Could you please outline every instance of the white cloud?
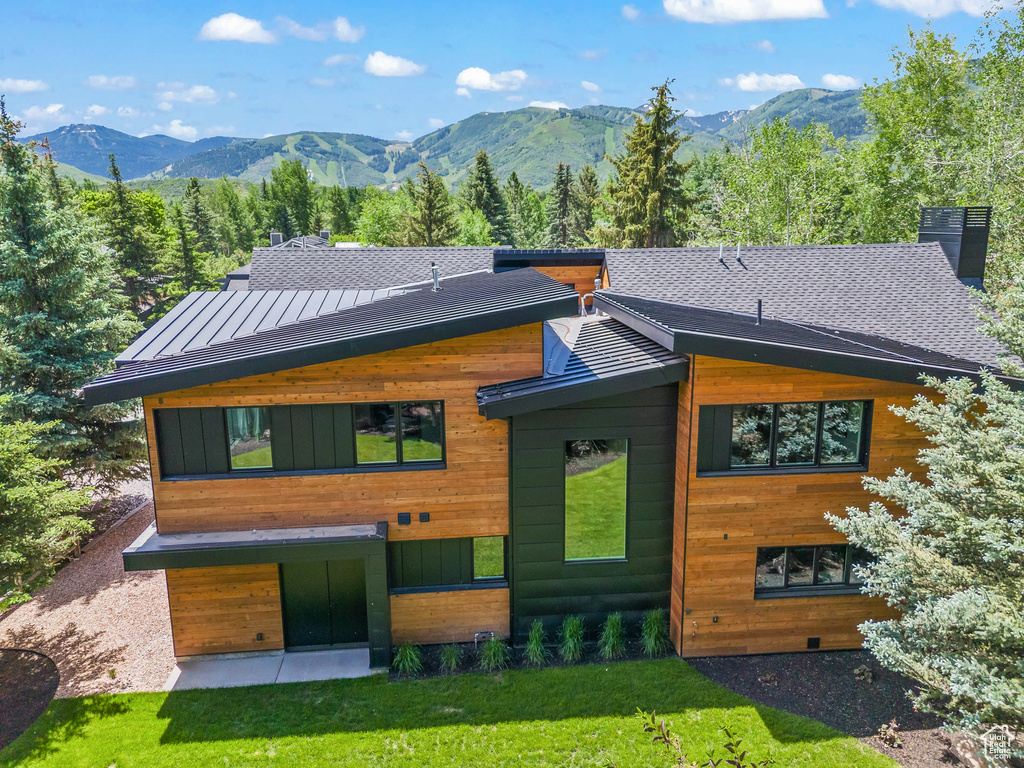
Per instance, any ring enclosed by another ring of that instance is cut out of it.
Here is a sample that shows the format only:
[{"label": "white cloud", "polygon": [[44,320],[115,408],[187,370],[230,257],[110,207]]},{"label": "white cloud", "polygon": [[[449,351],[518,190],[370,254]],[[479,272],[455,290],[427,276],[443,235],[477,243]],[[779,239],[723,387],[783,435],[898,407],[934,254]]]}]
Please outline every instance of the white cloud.
[{"label": "white cloud", "polygon": [[621,14],[623,18],[629,21],[635,21],[640,17],[641,13],[633,4],[626,4],[621,7]]},{"label": "white cloud", "polygon": [[860,88],[863,84],[861,80],[851,76],[834,74],[826,74],[822,76],[822,83],[827,88],[835,90],[848,90]]},{"label": "white cloud", "polygon": [[990,0],[873,0],[877,4],[887,8],[906,11],[922,17],[941,17],[957,12],[963,12],[972,16],[981,16],[998,4]]},{"label": "white cloud", "polygon": [[329,67],[345,65],[353,65],[359,63],[360,57],[356,54],[334,54],[324,59],[320,65]]},{"label": "white cloud", "polygon": [[509,95],[505,97],[505,101],[511,103],[520,103],[524,100],[522,96],[518,95]]},{"label": "white cloud", "polygon": [[421,75],[427,70],[426,65],[417,64],[407,59],[386,54],[380,50],[368,55],[364,63],[364,70],[369,74],[380,77],[401,77]]},{"label": "white cloud", "polygon": [[396,138],[402,141],[411,141],[415,137],[414,133],[408,130],[400,130],[395,133]]},{"label": "white cloud", "polygon": [[335,80],[330,78],[312,78],[308,81],[310,85],[315,86],[313,87],[328,88],[333,87],[335,83]]},{"label": "white cloud", "polygon": [[129,119],[137,117],[141,114],[137,109],[127,106],[122,106],[117,109],[117,115],[120,117]]},{"label": "white cloud", "polygon": [[5,78],[0,78],[0,93],[14,93],[18,94],[45,91],[50,89],[50,85],[44,81],[36,80]]},{"label": "white cloud", "polygon": [[322,24],[315,27],[310,27],[304,26],[293,20],[284,16],[279,16],[276,20],[279,29],[285,34],[302,40],[323,42],[328,38],[330,31],[328,26]]},{"label": "white cloud", "polygon": [[579,51],[576,57],[583,61],[594,62],[599,62],[604,60],[608,52],[608,48],[603,48],[599,49],[588,49]]},{"label": "white cloud", "polygon": [[85,85],[90,88],[106,90],[123,90],[133,88],[137,85],[136,77],[130,76],[118,76],[92,75],[87,78]]},{"label": "white cloud", "polygon": [[457,96],[468,98],[472,98],[472,95],[468,88],[462,87],[458,87],[455,92]]},{"label": "white cloud", "polygon": [[765,40],[756,41],[750,44],[748,47],[754,50],[770,54],[773,54],[777,51],[774,45],[769,39],[763,39]]},{"label": "white cloud", "polygon": [[[827,18],[828,14],[821,0],[663,0],[663,5],[666,12],[671,17],[689,22],[710,23],[728,23],[732,22],[783,19]],[[916,0],[905,0],[911,2]]]},{"label": "white cloud", "polygon": [[366,30],[363,25],[353,26],[346,17],[338,16],[333,23],[334,35],[339,41],[351,43],[355,43],[360,41],[364,37]]},{"label": "white cloud", "polygon": [[442,128],[445,124],[444,120],[437,118],[429,118],[427,122],[429,127],[436,130]]},{"label": "white cloud", "polygon": [[555,110],[558,109],[567,109],[568,107],[566,104],[558,101],[531,101],[528,106],[532,107]]},{"label": "white cloud", "polygon": [[34,105],[24,110],[20,117],[30,122],[47,122],[59,121],[65,117],[64,110],[64,104],[54,103],[44,107]]},{"label": "white cloud", "polygon": [[183,83],[174,82],[170,83],[159,83],[157,88],[162,89],[157,92],[158,108],[163,111],[169,111],[172,107],[172,103],[177,102],[195,104],[217,104],[220,100],[220,96],[212,87],[205,85],[198,85],[188,86]]},{"label": "white cloud", "polygon": [[804,84],[797,75],[789,74],[774,75],[751,72],[747,74],[740,74],[733,78],[725,78],[718,81],[721,85],[733,87],[740,91],[749,92],[785,91],[803,88]]},{"label": "white cloud", "polygon": [[90,117],[98,117],[106,114],[110,111],[107,107],[97,104],[93,104],[87,108],[86,115]]},{"label": "white cloud", "polygon": [[198,135],[198,129],[192,126],[184,125],[180,119],[174,119],[166,126],[152,125],[151,132],[155,134],[159,133],[168,135],[175,138],[190,141],[194,141]]},{"label": "white cloud", "polygon": [[202,25],[198,36],[199,40],[216,41],[232,41],[267,44],[275,43],[278,39],[274,33],[266,29],[260,21],[242,16],[236,13],[230,12],[213,18]]},{"label": "white cloud", "polygon": [[581,83],[582,88],[587,91],[596,93],[600,91],[600,86],[590,81],[584,80]]},{"label": "white cloud", "polygon": [[461,71],[456,79],[456,85],[461,87],[475,90],[496,92],[515,91],[519,90],[528,78],[524,70],[513,70],[492,74],[486,70],[479,67],[471,67]]}]

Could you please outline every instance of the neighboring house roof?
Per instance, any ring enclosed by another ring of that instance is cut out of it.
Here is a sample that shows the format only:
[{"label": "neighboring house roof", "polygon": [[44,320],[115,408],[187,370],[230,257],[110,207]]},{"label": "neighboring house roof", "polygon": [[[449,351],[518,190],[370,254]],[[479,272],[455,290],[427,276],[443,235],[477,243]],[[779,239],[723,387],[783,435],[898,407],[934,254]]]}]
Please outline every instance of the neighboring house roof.
[{"label": "neighboring house roof", "polygon": [[480,413],[488,418],[500,418],[681,381],[687,378],[689,358],[674,353],[644,335],[614,319],[589,317],[563,321],[549,321],[544,329],[549,336],[556,336],[557,343],[546,345],[545,375],[482,387],[477,395]]},{"label": "neighboring house roof", "polygon": [[[150,359],[130,360],[83,388],[86,401],[93,404],[166,392],[189,387],[392,350],[573,315],[578,305],[577,294],[570,288],[530,268],[498,274],[480,273],[442,280],[440,292],[427,287],[403,286],[406,292],[326,314],[279,324],[258,331],[251,321],[252,333],[213,342],[208,315],[199,314],[175,334],[175,339],[210,333],[210,339],[201,346],[185,350],[177,341],[166,348],[178,351],[161,353]],[[151,342],[158,346],[176,317],[171,314],[159,321],[132,345],[135,354],[142,354]],[[268,312],[280,304],[269,301],[262,306]]]},{"label": "neighboring house roof", "polygon": [[220,281],[222,284],[222,290],[227,291],[248,290],[248,286],[250,274],[251,262],[250,263],[239,267],[227,273],[225,277]]},{"label": "neighboring house roof", "polygon": [[718,248],[694,248],[606,251],[612,293],[691,306],[749,314],[757,312],[757,300],[763,300],[763,316],[875,335],[983,364],[998,365],[999,343],[980,334],[975,301],[953,271],[939,243],[916,244],[743,247],[738,262],[735,248],[725,249],[720,260]]},{"label": "neighboring house roof", "polygon": [[277,249],[300,248],[327,248],[331,247],[328,240],[315,235],[307,235],[305,236],[298,236],[282,242],[278,245],[269,247]]},{"label": "neighboring house roof", "polygon": [[942,378],[953,375],[978,378],[985,366],[974,361],[899,342],[886,337],[785,320],[762,318],[759,323],[756,314],[723,311],[615,294],[608,290],[595,293],[595,306],[678,354],[696,354],[916,384],[922,371]]},{"label": "neighboring house roof", "polygon": [[419,282],[430,278],[431,262],[436,262],[443,278],[483,270],[491,269],[495,247],[389,248],[342,249],[330,248],[275,248],[254,248],[249,288],[258,290],[337,289],[365,289]]}]

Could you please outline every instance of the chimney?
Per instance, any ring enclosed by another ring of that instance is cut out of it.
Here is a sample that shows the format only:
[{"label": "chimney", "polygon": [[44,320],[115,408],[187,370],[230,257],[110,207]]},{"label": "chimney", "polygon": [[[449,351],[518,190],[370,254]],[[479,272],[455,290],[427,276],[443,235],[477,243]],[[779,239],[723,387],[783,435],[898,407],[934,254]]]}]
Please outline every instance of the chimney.
[{"label": "chimney", "polygon": [[962,282],[973,287],[981,288],[985,269],[992,207],[926,207],[921,210],[918,243],[935,242],[939,243],[956,275]]},{"label": "chimney", "polygon": [[436,292],[440,290],[439,279],[439,269],[436,265],[435,262],[431,262],[432,287],[432,291]]},{"label": "chimney", "polygon": [[283,242],[283,234],[272,230],[270,232],[270,246],[273,247],[280,246]]},{"label": "chimney", "polygon": [[319,235],[320,238],[326,241],[330,240],[331,233],[329,229],[320,230]]}]

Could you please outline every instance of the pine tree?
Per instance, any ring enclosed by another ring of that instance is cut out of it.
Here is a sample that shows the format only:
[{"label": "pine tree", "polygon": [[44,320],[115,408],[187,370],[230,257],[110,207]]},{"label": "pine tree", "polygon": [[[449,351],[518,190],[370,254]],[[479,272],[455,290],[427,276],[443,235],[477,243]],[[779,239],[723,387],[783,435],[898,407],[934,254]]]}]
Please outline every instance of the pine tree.
[{"label": "pine tree", "polygon": [[655,95],[650,99],[648,109],[637,117],[633,127],[627,136],[625,154],[616,158],[608,158],[615,170],[615,175],[608,185],[608,224],[598,229],[599,240],[607,247],[641,248],[662,247],[674,244],[676,230],[684,226],[686,214],[695,201],[686,195],[683,185],[685,175],[695,162],[682,163],[675,159],[676,152],[691,136],[680,136],[676,124],[680,115],[671,108],[672,97],[669,86],[672,80],[667,80],[664,84],[654,87]]},{"label": "pine tree", "polygon": [[102,492],[110,492],[126,479],[145,477],[146,450],[137,404],[133,401],[87,407],[81,397],[81,386],[112,368],[115,357],[141,329],[119,287],[111,255],[97,241],[96,234],[71,206],[58,209],[46,197],[46,172],[32,150],[16,141],[20,125],[9,118],[0,100],[0,394],[8,396],[2,407],[3,419],[52,425],[39,439],[43,457],[68,462],[68,470],[79,484],[91,482]]},{"label": "pine tree", "polygon": [[569,164],[558,163],[554,178],[553,186],[547,197],[546,211],[548,226],[548,232],[545,248],[570,248],[573,231],[572,221],[573,217],[573,201],[575,190],[575,185]]},{"label": "pine tree", "polygon": [[590,233],[595,224],[594,209],[600,197],[600,185],[594,165],[588,164],[583,166],[578,175],[572,198],[572,209],[570,225],[570,242],[573,247],[585,247],[592,244],[592,239]]},{"label": "pine tree", "polygon": [[313,183],[300,159],[284,161],[279,165],[271,169],[271,183],[269,187],[269,193],[277,208],[275,219],[275,224],[278,229],[285,233],[286,239],[302,235],[309,234],[313,216],[314,198]]},{"label": "pine tree", "polygon": [[181,212],[185,221],[195,236],[198,249],[211,257],[218,252],[214,221],[197,178],[190,178],[181,203]]},{"label": "pine tree", "polygon": [[[978,732],[1000,723],[1024,728],[1024,521],[1024,394],[984,372],[980,388],[969,379],[922,379],[940,395],[935,402],[920,395],[912,407],[892,409],[925,432],[932,446],[921,450],[917,459],[926,472],[925,482],[900,469],[887,479],[864,478],[864,487],[896,506],[895,515],[881,502],[872,502],[867,510],[849,508],[845,517],[827,514],[830,524],[878,559],[864,568],[865,593],[881,597],[900,611],[898,618],[861,624],[866,647],[886,666],[912,678],[923,687],[915,702],[923,709],[941,714],[950,726]],[[1014,286],[1000,295],[986,294],[981,301],[990,312],[986,330],[1016,356],[1024,355],[1024,270],[1017,264]],[[1010,358],[1002,362],[1006,374],[1024,377],[1024,366]]]},{"label": "pine tree", "polygon": [[333,186],[326,188],[324,195],[324,202],[326,219],[333,234],[350,234],[353,230],[353,221],[346,192],[342,187]]},{"label": "pine tree", "polygon": [[459,196],[469,207],[482,212],[490,225],[490,236],[502,244],[508,244],[510,240],[507,205],[486,151],[481,150],[476,154],[474,165],[465,179],[459,187]]},{"label": "pine tree", "polygon": [[171,256],[165,264],[165,268],[171,279],[167,286],[169,295],[175,299],[181,298],[194,291],[209,290],[216,290],[219,286],[210,273],[208,266],[208,254],[201,250],[199,239],[189,223],[182,204],[175,204],[171,212],[171,221],[174,234],[174,244],[171,250]]},{"label": "pine tree", "polygon": [[109,171],[111,182],[108,186],[108,201],[102,212],[108,243],[116,255],[117,271],[123,282],[123,291],[137,317],[145,317],[151,308],[160,290],[157,268],[161,256],[162,244],[159,237],[144,225],[142,213],[135,197],[136,193],[125,184],[117,165],[115,155],[111,152]]},{"label": "pine tree", "polygon": [[431,172],[424,161],[418,163],[417,183],[413,185],[411,178],[407,180],[414,210],[405,217],[405,243],[414,246],[440,246],[452,244],[457,236],[458,227],[453,204],[441,177],[437,172]]}]

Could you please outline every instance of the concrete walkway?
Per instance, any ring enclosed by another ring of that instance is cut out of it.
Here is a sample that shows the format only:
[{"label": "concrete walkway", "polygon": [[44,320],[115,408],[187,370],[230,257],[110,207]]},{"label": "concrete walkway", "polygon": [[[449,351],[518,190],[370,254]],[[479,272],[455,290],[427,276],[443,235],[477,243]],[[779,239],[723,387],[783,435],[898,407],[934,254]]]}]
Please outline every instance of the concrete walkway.
[{"label": "concrete walkway", "polygon": [[369,650],[365,648],[287,653],[280,652],[179,661],[164,685],[165,691],[312,681],[361,677],[373,674],[369,662]]}]

